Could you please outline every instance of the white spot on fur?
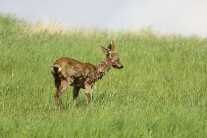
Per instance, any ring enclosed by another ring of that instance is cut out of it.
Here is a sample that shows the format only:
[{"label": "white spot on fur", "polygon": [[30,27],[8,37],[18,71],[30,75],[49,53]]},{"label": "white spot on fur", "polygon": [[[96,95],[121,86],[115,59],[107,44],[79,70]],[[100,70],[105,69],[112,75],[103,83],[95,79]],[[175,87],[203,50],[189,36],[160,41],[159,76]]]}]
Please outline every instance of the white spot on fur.
[{"label": "white spot on fur", "polygon": [[55,74],[56,73],[54,67],[58,68],[58,72],[61,72],[62,68],[60,65],[51,65],[50,68],[52,74]]},{"label": "white spot on fur", "polygon": [[62,68],[62,67],[59,66],[58,68],[58,72],[61,72]]}]

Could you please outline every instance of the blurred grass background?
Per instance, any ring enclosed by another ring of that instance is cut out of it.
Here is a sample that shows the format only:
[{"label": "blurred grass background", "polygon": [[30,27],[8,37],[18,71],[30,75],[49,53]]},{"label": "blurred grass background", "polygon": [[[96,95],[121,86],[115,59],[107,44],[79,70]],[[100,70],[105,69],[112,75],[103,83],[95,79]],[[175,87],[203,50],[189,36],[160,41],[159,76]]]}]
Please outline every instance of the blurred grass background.
[{"label": "blurred grass background", "polygon": [[[21,137],[125,137],[178,137],[182,138],[197,137],[207,137],[207,65],[207,39],[196,36],[183,37],[179,35],[171,34],[162,35],[154,32],[150,29],[144,29],[138,32],[128,31],[116,31],[102,30],[95,28],[66,28],[59,23],[42,23],[30,24],[11,15],[6,15],[0,14],[0,76],[1,80],[0,89],[0,136],[6,138]],[[112,35],[116,39],[117,45],[117,51],[121,61],[124,66],[123,70],[112,69],[100,80],[93,86],[93,98],[94,108],[88,106],[84,90],[81,90],[76,109],[72,109],[72,88],[62,95],[61,102],[62,112],[56,111],[55,102],[53,96],[55,92],[55,88],[52,76],[49,69],[49,65],[53,63],[58,57],[70,57],[85,62],[89,62],[93,64],[97,64],[102,61],[105,57],[101,50],[100,45],[107,46]]]}]

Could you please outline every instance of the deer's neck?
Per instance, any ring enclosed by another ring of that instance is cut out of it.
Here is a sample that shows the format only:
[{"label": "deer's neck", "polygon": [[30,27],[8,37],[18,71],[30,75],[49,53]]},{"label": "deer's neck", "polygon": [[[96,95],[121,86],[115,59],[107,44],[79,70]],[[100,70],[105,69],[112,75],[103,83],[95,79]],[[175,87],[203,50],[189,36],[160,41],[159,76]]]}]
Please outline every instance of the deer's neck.
[{"label": "deer's neck", "polygon": [[105,59],[100,63],[96,66],[97,72],[97,79],[101,79],[103,75],[105,75],[106,72],[111,68],[112,64],[112,62],[107,58]]}]

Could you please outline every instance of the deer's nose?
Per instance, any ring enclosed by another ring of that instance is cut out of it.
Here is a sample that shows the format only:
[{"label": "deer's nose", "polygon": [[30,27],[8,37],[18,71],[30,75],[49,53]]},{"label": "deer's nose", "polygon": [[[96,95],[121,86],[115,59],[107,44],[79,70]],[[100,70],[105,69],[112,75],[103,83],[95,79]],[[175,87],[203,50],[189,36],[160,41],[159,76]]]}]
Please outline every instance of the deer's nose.
[{"label": "deer's nose", "polygon": [[123,65],[121,65],[120,67],[122,70],[123,66]]}]

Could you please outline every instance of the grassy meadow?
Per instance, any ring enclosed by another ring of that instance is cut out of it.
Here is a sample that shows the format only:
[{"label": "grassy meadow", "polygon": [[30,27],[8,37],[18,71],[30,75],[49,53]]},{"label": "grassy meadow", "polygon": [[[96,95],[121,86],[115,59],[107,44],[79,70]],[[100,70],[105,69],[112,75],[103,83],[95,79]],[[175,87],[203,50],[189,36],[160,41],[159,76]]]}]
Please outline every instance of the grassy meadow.
[{"label": "grassy meadow", "polygon": [[[66,138],[72,137],[97,138],[136,138],[140,137],[147,138],[170,138],[174,137],[179,138],[196,138],[207,137],[207,38],[200,38],[196,36],[185,37],[173,34],[160,35],[149,29],[144,29],[138,32],[126,31],[116,31],[102,30],[95,28],[78,29],[74,27],[66,29],[60,24],[51,23],[47,24],[42,23],[30,24],[23,20],[19,20],[12,16],[0,14],[0,76],[1,80],[0,87],[0,137],[5,138],[22,138],[33,137],[44,138],[49,137],[53,138],[57,137]],[[93,109],[88,105],[84,90],[81,90],[76,108],[72,109],[72,87],[61,97],[61,113],[56,110],[54,98],[55,88],[52,76],[49,67],[58,57],[70,57],[85,62],[89,62],[96,65],[106,57],[102,52],[100,45],[108,46],[110,36],[115,37],[117,44],[117,52],[124,67],[122,71],[112,68],[102,79],[95,83],[93,90]]]}]

